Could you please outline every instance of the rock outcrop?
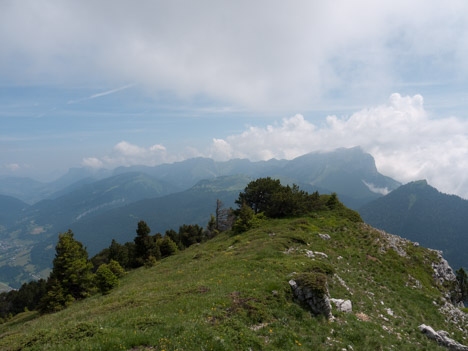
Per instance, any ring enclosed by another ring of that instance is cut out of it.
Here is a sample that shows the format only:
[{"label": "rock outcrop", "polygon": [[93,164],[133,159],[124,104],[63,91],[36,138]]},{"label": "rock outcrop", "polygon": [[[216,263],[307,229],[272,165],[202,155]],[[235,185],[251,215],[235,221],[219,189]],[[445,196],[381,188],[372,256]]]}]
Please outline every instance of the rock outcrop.
[{"label": "rock outcrop", "polygon": [[463,345],[448,337],[448,333],[446,331],[440,330],[436,332],[432,327],[423,324],[419,326],[420,331],[424,334],[429,338],[435,340],[439,344],[448,348],[451,350],[460,351],[468,351],[468,346]]},{"label": "rock outcrop", "polygon": [[466,313],[461,310],[453,305],[453,304],[446,301],[443,306],[440,307],[439,310],[445,317],[446,321],[458,326],[459,330],[463,332],[468,336],[468,330],[465,326],[468,326],[468,313]]},{"label": "rock outcrop", "polygon": [[319,315],[324,315],[328,319],[333,318],[331,311],[331,306],[329,296],[328,289],[326,285],[321,288],[316,288],[312,286],[302,279],[298,278],[300,279],[294,280],[290,280],[289,283],[292,289],[295,298],[300,302],[308,306],[312,313]]},{"label": "rock outcrop", "polygon": [[453,303],[455,306],[462,307],[464,306],[461,300],[461,292],[455,275],[452,269],[446,260],[442,257],[442,251],[437,250],[433,250],[437,255],[437,261],[432,262],[433,273],[433,277],[436,282],[443,286],[451,286],[453,287],[451,292],[446,293],[445,298]]}]

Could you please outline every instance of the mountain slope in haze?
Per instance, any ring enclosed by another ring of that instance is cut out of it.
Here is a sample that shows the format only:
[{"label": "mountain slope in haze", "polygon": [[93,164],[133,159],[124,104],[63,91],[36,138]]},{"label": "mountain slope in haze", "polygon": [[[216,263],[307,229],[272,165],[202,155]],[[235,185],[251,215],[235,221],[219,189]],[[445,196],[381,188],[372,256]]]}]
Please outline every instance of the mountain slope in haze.
[{"label": "mountain slope in haze", "polygon": [[[25,312],[0,325],[0,349],[8,351],[19,350],[246,350],[414,350],[440,351],[447,350],[420,332],[418,328],[422,323],[446,332],[456,341],[468,344],[467,315],[449,303],[450,288],[434,279],[432,265],[444,264],[436,252],[415,246],[410,242],[378,231],[362,223],[351,222],[328,210],[302,218],[265,220],[258,227],[237,235],[228,231],[206,242],[159,261],[156,266],[130,271],[108,295],[96,295],[73,304],[63,311],[39,317],[36,312]],[[339,311],[332,305],[333,320],[314,315],[294,299],[289,281],[310,272],[319,272],[327,283],[331,298],[350,300],[353,310],[349,313]],[[328,241],[323,234],[329,234]]]},{"label": "mountain slope in haze", "polygon": [[314,189],[324,193],[336,192],[345,205],[355,209],[397,188],[401,184],[396,181],[379,173],[376,168],[374,159],[371,155],[364,152],[358,147],[347,149],[343,148],[328,152],[315,152],[304,155],[291,160],[274,160],[254,162],[244,159],[235,159],[223,162],[218,162],[205,158],[196,158],[172,164],[166,164],[153,167],[132,166],[128,168],[122,167],[115,170],[116,173],[123,173],[130,170],[136,170],[150,174],[156,178],[170,182],[182,189],[186,189],[192,186],[198,181],[228,175],[241,174],[254,178],[269,176],[273,178],[284,180],[288,183],[307,185],[309,190]]},{"label": "mountain slope in haze", "polygon": [[461,267],[468,268],[468,201],[454,195],[447,195],[430,186],[423,180],[409,183],[400,187],[389,194],[362,207],[359,212],[366,222],[376,227],[418,242],[422,245],[443,251],[446,259],[456,268]]},{"label": "mountain slope in haze", "polygon": [[9,196],[4,195],[0,195],[0,226],[4,226],[5,224],[15,220],[19,216],[23,210],[29,206],[29,205],[22,201],[16,198]]},{"label": "mountain slope in haze", "polygon": [[[210,218],[210,214],[215,214],[217,199],[221,200],[226,208],[234,207],[234,201],[251,179],[245,176],[227,176],[214,179],[201,181],[189,190],[156,198],[141,200],[122,207],[107,211],[97,216],[81,219],[70,226],[74,233],[76,238],[86,246],[92,256],[108,245],[114,239],[122,243],[133,240],[138,221],[144,220],[154,232],[164,233],[168,229],[177,229],[184,224],[197,224],[205,227]],[[31,252],[31,263],[38,266],[39,270],[49,266],[54,256],[54,247],[57,237],[54,235],[34,246]],[[66,231],[65,226],[62,231]]]},{"label": "mountain slope in haze", "polygon": [[161,181],[142,173],[125,173],[88,184],[81,185],[76,189],[72,191],[54,199],[43,200],[27,208],[22,215],[22,221],[18,224],[34,222],[38,228],[43,228],[44,231],[55,231],[59,230],[64,226],[72,226],[77,221],[84,217],[96,215],[110,209],[122,206],[141,199],[162,196],[172,192],[173,188],[171,185]]},{"label": "mountain slope in haze", "polygon": [[17,198],[29,204],[31,204],[47,196],[47,190],[45,189],[46,185],[43,183],[29,178],[21,177],[2,177],[0,180],[0,194]]},{"label": "mountain slope in haze", "polygon": [[355,209],[372,200],[398,187],[399,183],[378,173],[372,156],[362,151],[359,147],[348,149],[339,149],[328,152],[316,152],[304,155],[291,160],[275,160],[253,162],[246,159],[236,159],[220,162],[207,158],[195,158],[169,164],[164,164],[153,167],[143,166],[119,167],[112,171],[106,170],[93,171],[83,168],[70,169],[68,173],[51,183],[42,183],[23,178],[12,178],[4,179],[5,183],[0,183],[0,194],[14,196],[31,204],[41,200],[58,198],[76,190],[81,186],[100,180],[113,174],[113,176],[136,172],[143,173],[172,185],[173,192],[189,189],[201,180],[224,176],[240,174],[255,178],[268,176],[280,179],[288,179],[287,183],[306,184],[327,193],[336,192],[346,205]]},{"label": "mountain slope in haze", "polygon": [[[74,189],[73,184],[77,183],[84,184],[98,180],[111,175],[110,171],[106,170],[92,170],[88,168],[71,168],[66,174],[51,182],[42,182],[28,178],[22,177],[4,177],[0,178],[0,194],[12,196],[17,198],[29,204],[33,204],[50,197],[56,197],[55,193],[59,192],[68,187],[73,186],[69,189]],[[66,190],[63,194],[67,192]]]},{"label": "mountain slope in haze", "polygon": [[240,174],[254,178],[264,176],[271,176],[285,165],[287,164],[288,160],[280,160],[272,159],[268,161],[261,161],[253,162],[247,159],[235,159],[219,162],[209,158],[198,157],[170,164],[164,164],[152,167],[144,166],[140,166],[120,167],[114,170],[115,174],[125,173],[129,171],[137,171],[149,174],[159,179],[167,181],[176,186],[181,190],[189,189],[201,180],[210,179],[221,176],[228,176]]},{"label": "mountain slope in haze", "polygon": [[[47,255],[54,246],[59,232],[64,232],[70,228],[74,228],[77,221],[98,215],[106,211],[144,198],[160,196],[170,193],[173,189],[171,185],[142,173],[126,173],[88,184],[81,185],[77,189],[55,199],[43,200],[22,210],[1,222],[0,241],[6,243],[0,257],[0,282],[8,283],[11,287],[18,288],[23,282],[47,275],[51,260]],[[97,233],[93,231],[97,239],[91,240],[102,244],[104,242],[97,240],[103,235],[98,223]],[[31,251],[38,244],[40,248],[49,247],[49,250],[35,254],[39,250]],[[46,266],[40,262],[47,262]]]},{"label": "mountain slope in haze", "polygon": [[338,149],[332,152],[323,153],[319,152],[307,154],[294,159],[288,162],[284,169],[284,174],[307,184],[323,189],[328,189],[338,194],[340,198],[348,207],[356,208],[397,188],[401,184],[396,181],[379,173],[376,168],[374,158],[369,154],[362,151],[359,147],[347,149]]}]

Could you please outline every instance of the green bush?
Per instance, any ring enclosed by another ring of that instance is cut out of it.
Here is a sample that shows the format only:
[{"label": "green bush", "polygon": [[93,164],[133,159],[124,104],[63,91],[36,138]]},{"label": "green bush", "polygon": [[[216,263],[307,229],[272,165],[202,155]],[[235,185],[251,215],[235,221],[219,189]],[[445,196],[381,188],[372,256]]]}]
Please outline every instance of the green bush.
[{"label": "green bush", "polygon": [[125,273],[124,269],[122,267],[118,262],[114,260],[110,260],[110,261],[108,265],[109,269],[119,278],[121,278]]},{"label": "green bush", "polygon": [[319,261],[312,261],[309,266],[307,270],[308,272],[317,273],[322,273],[326,275],[332,276],[335,272],[335,270],[333,266],[327,263]]},{"label": "green bush", "polygon": [[234,232],[239,233],[245,232],[251,228],[253,224],[252,222],[255,216],[255,214],[254,210],[245,203],[243,203],[240,209],[239,209],[237,218],[233,226],[233,228]]},{"label": "green bush", "polygon": [[161,254],[162,258],[167,257],[175,254],[178,250],[177,244],[169,237],[165,236],[163,240],[158,241]]},{"label": "green bush", "polygon": [[101,293],[104,295],[109,293],[111,289],[118,285],[119,283],[117,275],[113,273],[108,264],[102,264],[98,269],[95,276],[95,283]]},{"label": "green bush", "polygon": [[310,290],[319,296],[324,296],[327,292],[327,278],[326,274],[322,273],[314,272],[309,272],[305,273],[302,273],[297,276],[296,280],[298,284],[302,287]]}]

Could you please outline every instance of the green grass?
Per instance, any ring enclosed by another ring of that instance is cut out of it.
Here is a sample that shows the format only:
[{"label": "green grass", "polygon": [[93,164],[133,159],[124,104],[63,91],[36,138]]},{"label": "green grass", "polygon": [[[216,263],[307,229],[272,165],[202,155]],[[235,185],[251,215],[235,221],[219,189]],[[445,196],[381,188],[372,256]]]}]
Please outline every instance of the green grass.
[{"label": "green grass", "polygon": [[[410,258],[402,258],[392,251],[382,252],[378,233],[358,223],[354,223],[326,212],[311,217],[296,219],[268,220],[260,227],[239,235],[224,233],[206,243],[194,246],[176,255],[158,262],[155,267],[138,269],[127,274],[109,295],[97,295],[74,304],[64,311],[39,317],[36,312],[24,312],[0,326],[0,350],[271,350],[341,350],[350,345],[356,350],[445,350],[419,332],[417,326],[423,323],[452,332],[451,337],[467,345],[460,330],[446,322],[432,301],[439,301],[442,293],[433,285],[430,268],[431,252],[420,247],[410,247]],[[332,310],[336,320],[328,321],[323,317],[315,317],[294,301],[288,282],[295,273],[326,273],[331,297],[351,299],[354,313],[346,314]],[[302,251],[306,249],[326,253],[328,257],[307,258]],[[409,275],[422,283],[422,289],[406,286]],[[322,240],[317,233],[329,233],[331,240]],[[344,280],[350,292],[339,282],[336,275]],[[282,253],[289,248],[298,248],[289,254]],[[394,317],[387,314],[386,308],[392,308]]]}]

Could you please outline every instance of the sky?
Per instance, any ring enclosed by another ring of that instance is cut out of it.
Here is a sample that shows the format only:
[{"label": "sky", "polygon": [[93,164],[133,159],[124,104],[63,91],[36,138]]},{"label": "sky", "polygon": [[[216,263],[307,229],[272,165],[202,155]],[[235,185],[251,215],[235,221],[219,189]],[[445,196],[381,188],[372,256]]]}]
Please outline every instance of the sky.
[{"label": "sky", "polygon": [[424,178],[441,191],[468,198],[468,2],[461,0],[366,1],[362,0],[309,1],[147,1],[0,0],[0,176],[26,176],[42,180],[51,180],[65,173],[69,167],[108,168],[138,164],[154,165],[202,156],[216,159],[247,158],[253,161],[274,158],[293,158],[308,152],[358,146],[373,155],[380,172],[404,183]]}]

